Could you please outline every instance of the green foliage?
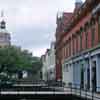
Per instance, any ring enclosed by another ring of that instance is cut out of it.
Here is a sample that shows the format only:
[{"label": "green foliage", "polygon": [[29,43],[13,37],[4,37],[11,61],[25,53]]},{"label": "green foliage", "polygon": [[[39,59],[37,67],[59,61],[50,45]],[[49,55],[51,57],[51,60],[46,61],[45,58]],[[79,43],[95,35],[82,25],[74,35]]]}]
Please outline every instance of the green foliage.
[{"label": "green foliage", "polygon": [[32,66],[33,72],[37,72],[38,70],[42,68],[42,62],[40,60],[36,60],[38,61],[35,61],[32,63],[33,67]]},{"label": "green foliage", "polygon": [[20,50],[22,49],[14,46],[9,46],[11,47],[0,48],[0,72],[5,71],[3,70],[7,70],[9,72],[15,72],[19,70],[31,70],[36,71],[40,69],[41,68],[41,64],[43,63],[41,63],[39,58],[37,57],[32,57],[32,54],[30,53],[26,50]]}]

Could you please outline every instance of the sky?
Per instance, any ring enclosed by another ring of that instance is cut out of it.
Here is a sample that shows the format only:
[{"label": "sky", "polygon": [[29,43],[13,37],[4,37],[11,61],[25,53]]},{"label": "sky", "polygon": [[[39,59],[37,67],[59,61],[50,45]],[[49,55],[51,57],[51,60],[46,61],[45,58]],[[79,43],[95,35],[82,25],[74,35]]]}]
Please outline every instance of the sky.
[{"label": "sky", "polygon": [[[72,12],[74,8],[74,6],[75,0],[0,0],[0,11],[4,10],[4,18],[7,23],[7,31],[10,32],[11,36],[11,41],[13,45],[19,46],[24,49],[26,49],[33,53],[34,56],[39,56],[39,57],[43,54],[44,54],[47,48],[50,48],[50,43],[55,40],[56,22],[56,17],[57,13],[65,11],[66,12]],[[85,0],[83,0],[84,3]],[[1,17],[0,19],[1,21]]]}]

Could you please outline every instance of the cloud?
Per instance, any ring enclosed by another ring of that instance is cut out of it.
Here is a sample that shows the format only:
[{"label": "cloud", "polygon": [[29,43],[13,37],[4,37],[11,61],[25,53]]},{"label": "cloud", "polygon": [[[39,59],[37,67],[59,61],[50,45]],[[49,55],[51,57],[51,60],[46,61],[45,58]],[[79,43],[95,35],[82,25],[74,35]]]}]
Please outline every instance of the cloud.
[{"label": "cloud", "polygon": [[[30,27],[25,27],[19,30],[16,30],[16,31],[18,34],[13,33],[12,37],[13,35],[12,40],[14,43],[15,44],[23,45],[23,47],[32,47],[30,46],[38,47],[42,45],[44,45],[48,44],[48,46],[51,39],[52,39],[54,34],[53,35],[53,31],[52,33],[53,26],[51,27],[50,25],[51,29],[51,31],[49,27],[47,28],[48,27],[43,27],[39,26],[37,27],[33,26],[35,27],[30,26],[32,27],[28,26]],[[14,38],[18,38],[19,41],[15,41],[17,40]]]},{"label": "cloud", "polygon": [[34,53],[39,56],[44,53],[42,52],[46,50],[45,49],[49,47],[51,41],[55,39],[56,21],[56,15],[58,11],[73,11],[74,5],[75,0],[70,0],[70,2],[67,0],[0,0],[0,10],[4,9],[5,16],[4,18],[7,22],[7,29],[10,33],[11,31],[12,43],[13,44],[23,47],[21,48],[26,48],[33,52]]}]

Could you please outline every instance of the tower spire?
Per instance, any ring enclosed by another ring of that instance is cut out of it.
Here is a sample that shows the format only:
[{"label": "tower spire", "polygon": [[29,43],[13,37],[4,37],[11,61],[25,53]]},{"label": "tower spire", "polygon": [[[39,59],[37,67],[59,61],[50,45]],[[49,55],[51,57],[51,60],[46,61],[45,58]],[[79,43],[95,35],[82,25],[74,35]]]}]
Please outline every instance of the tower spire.
[{"label": "tower spire", "polygon": [[5,29],[6,27],[6,22],[4,20],[4,11],[2,9],[1,13],[1,17],[2,19],[0,23],[0,27],[1,29]]},{"label": "tower spire", "polygon": [[4,16],[4,11],[2,9],[1,14],[2,19]]},{"label": "tower spire", "polygon": [[9,40],[11,40],[10,33],[7,32],[6,27],[6,22],[4,14],[4,11],[2,9],[0,12],[0,36],[1,38],[0,43],[0,47],[4,47],[3,48],[11,45],[11,41]]}]

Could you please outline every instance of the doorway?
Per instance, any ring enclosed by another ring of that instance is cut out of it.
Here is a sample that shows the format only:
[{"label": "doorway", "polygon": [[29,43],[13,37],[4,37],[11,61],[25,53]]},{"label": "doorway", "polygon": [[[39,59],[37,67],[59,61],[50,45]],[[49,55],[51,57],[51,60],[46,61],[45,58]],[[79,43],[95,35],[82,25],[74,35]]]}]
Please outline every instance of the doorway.
[{"label": "doorway", "polygon": [[87,60],[88,67],[87,68],[87,90],[91,89],[90,88],[90,71],[89,60]]},{"label": "doorway", "polygon": [[81,68],[81,89],[84,89],[84,68],[82,67],[84,67],[82,63]]},{"label": "doorway", "polygon": [[92,91],[96,92],[97,83],[96,80],[96,61],[93,61],[92,64]]}]

